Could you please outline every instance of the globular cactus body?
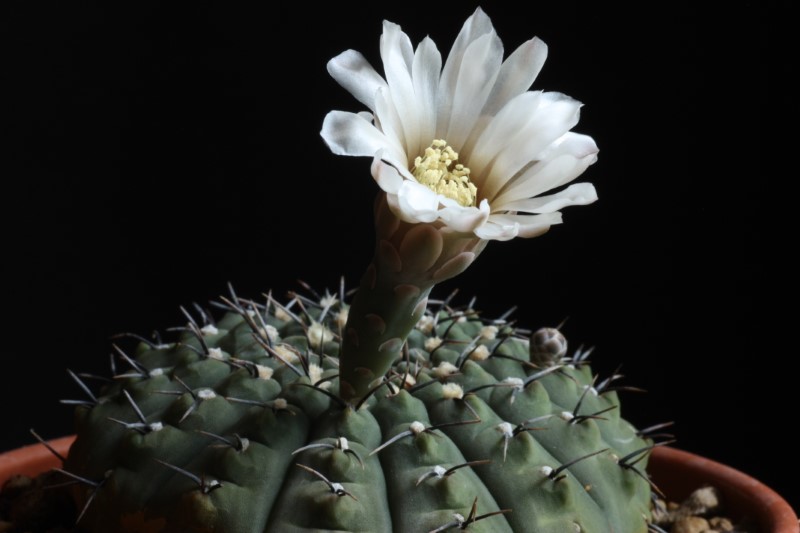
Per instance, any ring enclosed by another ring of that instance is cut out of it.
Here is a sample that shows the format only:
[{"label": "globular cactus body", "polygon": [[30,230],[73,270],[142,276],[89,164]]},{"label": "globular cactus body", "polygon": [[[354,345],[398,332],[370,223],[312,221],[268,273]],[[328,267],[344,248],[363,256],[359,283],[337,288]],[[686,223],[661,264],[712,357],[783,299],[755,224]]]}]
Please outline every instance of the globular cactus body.
[{"label": "globular cactus body", "polygon": [[[227,299],[228,311],[217,323],[191,323],[177,342],[167,345],[140,344],[132,354],[117,353],[116,378],[75,410],[78,437],[63,469],[84,479],[75,488],[82,526],[92,531],[201,532],[245,533],[310,531],[419,532],[462,530],[477,532],[597,533],[646,532],[651,490],[644,472],[648,444],[621,416],[615,391],[597,386],[587,363],[579,356],[553,352],[547,361],[542,360],[536,338],[506,323],[481,319],[476,312],[432,303],[382,383],[361,403],[342,401],[338,395],[339,334],[346,306],[330,296],[321,303],[297,297],[290,311],[269,300],[265,306],[235,298]],[[634,465],[627,457],[643,458]]]}]

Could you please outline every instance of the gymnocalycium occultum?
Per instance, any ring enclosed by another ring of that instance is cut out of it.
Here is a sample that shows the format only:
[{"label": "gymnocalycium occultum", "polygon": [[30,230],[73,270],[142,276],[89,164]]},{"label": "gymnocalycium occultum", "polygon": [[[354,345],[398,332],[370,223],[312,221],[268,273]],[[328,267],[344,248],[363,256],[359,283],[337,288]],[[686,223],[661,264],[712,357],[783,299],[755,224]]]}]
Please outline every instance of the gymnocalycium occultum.
[{"label": "gymnocalycium occultum", "polygon": [[361,114],[333,111],[323,120],[322,137],[334,153],[373,157],[372,174],[381,189],[375,204],[376,250],[351,303],[346,289],[319,294],[308,287],[282,302],[270,295],[253,300],[230,293],[208,309],[185,310],[186,324],[174,341],[136,337],[136,347],[113,346],[113,378],[95,392],[86,378],[70,373],[84,396],[75,409],[77,437],[61,470],[74,484],[80,527],[93,532],[220,532],[233,533],[323,531],[423,533],[444,531],[568,533],[635,533],[649,530],[651,485],[644,468],[654,441],[620,417],[616,375],[601,379],[591,373],[587,350],[571,350],[558,329],[526,330],[503,318],[484,318],[471,306],[429,297],[435,284],[465,271],[489,241],[540,235],[561,220],[559,208],[593,202],[597,197],[591,183],[568,184],[597,159],[592,138],[572,132],[581,104],[563,94],[528,90],[545,60],[546,45],[534,37],[503,60],[503,46],[486,14],[479,8],[465,23],[444,63],[435,43],[427,37],[415,49],[398,25],[385,21],[380,46],[384,75],[378,74],[357,51],[346,51],[329,62],[329,73],[370,110]]}]

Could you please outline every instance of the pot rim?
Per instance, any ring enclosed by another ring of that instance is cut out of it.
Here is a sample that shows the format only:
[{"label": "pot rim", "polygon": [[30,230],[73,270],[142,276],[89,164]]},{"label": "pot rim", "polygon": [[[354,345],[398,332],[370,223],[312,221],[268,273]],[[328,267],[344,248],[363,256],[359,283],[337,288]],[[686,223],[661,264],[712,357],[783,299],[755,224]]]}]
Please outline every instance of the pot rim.
[{"label": "pot rim", "polygon": [[647,468],[648,472],[658,484],[666,487],[671,498],[680,499],[699,487],[697,483],[698,477],[706,485],[714,485],[722,494],[722,498],[731,509],[736,509],[739,514],[751,514],[764,533],[800,533],[800,520],[787,501],[771,488],[751,476],[724,464],[690,452],[669,446],[662,446],[654,449]]},{"label": "pot rim", "polygon": [[[52,468],[60,466],[60,460],[48,449],[40,443],[35,443],[0,453],[0,486],[15,473],[32,477]],[[75,434],[61,437],[46,441],[55,451],[62,455],[66,456],[72,443],[75,439]]]}]

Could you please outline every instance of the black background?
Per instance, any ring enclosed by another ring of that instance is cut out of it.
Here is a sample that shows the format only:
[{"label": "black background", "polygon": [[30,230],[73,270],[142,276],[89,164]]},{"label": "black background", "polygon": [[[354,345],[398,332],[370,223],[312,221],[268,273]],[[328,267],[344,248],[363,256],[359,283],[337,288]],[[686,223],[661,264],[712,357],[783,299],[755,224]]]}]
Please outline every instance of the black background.
[{"label": "black background", "polygon": [[[2,345],[0,450],[30,443],[29,427],[50,438],[71,432],[70,410],[57,399],[81,396],[65,370],[105,372],[111,334],[126,330],[142,334],[183,323],[177,306],[216,299],[232,281],[240,295],[255,297],[268,290],[281,297],[302,278],[317,288],[334,287],[342,274],[355,285],[372,252],[371,202],[378,188],[369,175],[369,159],[332,156],[318,135],[324,115],[331,109],[360,110],[360,105],[328,77],[324,64],[340,51],[355,47],[379,67],[378,41],[383,17],[401,24],[415,44],[428,33],[444,54],[476,2],[395,3],[365,7],[340,4],[317,8],[301,1],[275,8],[163,7],[100,8],[53,3],[48,9],[18,3],[3,20],[12,39],[4,61],[9,155],[3,180],[3,301],[8,314]],[[640,426],[674,419],[680,447],[740,468],[772,486],[798,507],[798,446],[788,434],[798,415],[794,340],[781,305],[794,306],[782,256],[794,243],[771,214],[782,192],[772,179],[786,176],[795,156],[779,131],[796,102],[782,83],[796,68],[788,58],[788,3],[759,8],[742,2],[712,13],[681,2],[651,3],[642,11],[570,2],[484,4],[508,52],[535,34],[549,44],[549,59],[533,88],[562,91],[586,103],[577,130],[592,135],[600,147],[599,161],[583,175],[596,185],[601,200],[591,206],[566,209],[564,223],[538,239],[491,244],[468,272],[435,290],[442,297],[458,286],[463,302],[474,295],[487,316],[519,304],[516,316],[524,326],[554,325],[569,317],[563,329],[574,345],[595,345],[595,369],[606,376],[620,364],[628,382],[650,392],[623,395],[623,414]]]}]

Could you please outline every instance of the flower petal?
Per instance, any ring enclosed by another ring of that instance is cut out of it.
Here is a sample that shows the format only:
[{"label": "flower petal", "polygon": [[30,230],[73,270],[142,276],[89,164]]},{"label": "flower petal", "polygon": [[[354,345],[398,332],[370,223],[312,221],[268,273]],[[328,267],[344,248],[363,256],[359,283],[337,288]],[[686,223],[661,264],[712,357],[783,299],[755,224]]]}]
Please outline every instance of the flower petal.
[{"label": "flower petal", "polygon": [[526,163],[537,158],[546,148],[565,134],[578,123],[580,110],[582,103],[563,94],[550,92],[542,94],[542,99],[535,115],[524,129],[520,131],[514,136],[508,139],[509,143],[496,162],[495,167],[500,169],[502,173],[515,173]]},{"label": "flower petal", "polygon": [[586,182],[571,185],[564,190],[551,195],[514,201],[503,204],[494,205],[495,211],[510,211],[530,213],[551,213],[571,205],[586,205],[592,203],[597,200],[597,194],[594,186],[590,183]]},{"label": "flower petal", "polygon": [[387,194],[386,197],[387,203],[389,207],[392,212],[396,217],[404,222],[414,224],[418,222],[417,220],[406,215],[406,213],[401,208],[398,196],[395,194]]},{"label": "flower petal", "polygon": [[519,172],[533,161],[538,160],[544,151],[573,127],[578,121],[581,103],[565,95],[558,93],[543,93],[539,105],[531,116],[529,122],[522,128],[515,132],[508,131],[506,137],[506,145],[493,162],[489,171],[483,169],[487,176],[483,186],[483,197],[491,198]]},{"label": "flower petal", "polygon": [[333,153],[339,155],[362,156],[374,156],[380,149],[389,147],[389,142],[385,135],[361,115],[342,111],[330,111],[324,119],[321,135]]},{"label": "flower petal", "polygon": [[520,131],[524,130],[535,115],[541,101],[543,92],[539,91],[526,92],[512,99],[507,105],[502,108],[496,116],[492,117],[478,138],[469,157],[469,165],[474,176],[481,180],[475,183],[484,195],[483,189],[486,185],[486,179],[480,178],[488,178],[486,170],[491,163],[508,145],[509,137],[517,135]]},{"label": "flower petal", "polygon": [[414,55],[412,46],[408,37],[396,24],[384,20],[383,33],[380,40],[380,49],[384,67],[384,71],[390,88],[391,102],[397,114],[402,131],[407,154],[411,146],[415,150],[419,143],[419,111],[415,96],[411,75],[411,71]]},{"label": "flower petal", "polygon": [[511,215],[512,219],[519,217],[519,236],[523,238],[530,238],[539,236],[547,232],[551,225],[562,223],[562,217],[560,212],[535,215]]},{"label": "flower petal", "polygon": [[503,63],[492,91],[482,112],[486,115],[494,115],[513,98],[527,91],[532,85],[542,68],[547,57],[547,45],[541,40],[535,37],[519,46]]},{"label": "flower petal", "polygon": [[[375,157],[380,159],[385,165],[392,167],[395,172],[399,174],[400,177],[409,180],[416,181],[416,179],[408,168],[406,161],[405,155],[403,154],[401,159],[398,159],[397,154],[393,155],[391,151],[383,149],[375,154]],[[373,160],[373,164],[371,168],[374,172],[376,168]]]},{"label": "flower petal", "polygon": [[397,194],[398,206],[407,219],[413,220],[416,222],[434,222],[438,217],[438,208],[439,202],[438,195],[429,188],[414,181],[408,180],[404,180]]},{"label": "flower petal", "polygon": [[597,146],[591,137],[569,131],[553,144],[543,158],[534,164],[508,185],[492,200],[493,205],[503,205],[508,202],[533,197],[572,181],[584,172],[586,168],[597,160]]},{"label": "flower petal", "polygon": [[374,111],[374,98],[379,88],[388,86],[386,81],[378,74],[361,53],[354,50],[347,50],[330,60],[327,65],[328,72],[339,84],[370,109]]},{"label": "flower petal", "polygon": [[[562,219],[560,212],[534,215],[492,215],[487,223],[484,227],[494,224],[500,228],[498,237],[494,237],[494,240],[506,240],[515,236],[526,238],[538,236],[544,233],[549,229],[551,225],[561,223]],[[492,231],[499,231],[495,229]]]},{"label": "flower petal", "polygon": [[465,52],[472,42],[484,34],[494,31],[489,18],[479,6],[474,13],[467,19],[459,33],[451,49],[442,72],[438,95],[437,110],[437,137],[441,137],[447,132],[453,108],[453,100],[456,92],[457,84]]},{"label": "flower petal", "polygon": [[464,54],[464,59],[460,68],[455,91],[452,102],[452,112],[446,133],[443,138],[447,140],[452,146],[460,147],[465,144],[491,91],[501,66],[503,53],[502,43],[495,32],[491,31],[475,40],[467,49]]},{"label": "flower petal", "polygon": [[382,190],[390,194],[397,194],[403,182],[403,179],[394,166],[386,163],[382,160],[383,152],[381,149],[375,156],[371,168],[372,175]]},{"label": "flower petal", "polygon": [[478,207],[463,207],[454,202],[455,205],[447,206],[439,210],[439,218],[450,228],[458,232],[466,233],[473,232],[475,229],[484,224],[490,215],[490,207],[488,201],[483,200]]},{"label": "flower petal", "polygon": [[426,147],[433,141],[436,131],[436,115],[437,95],[442,62],[441,56],[435,44],[430,38],[426,37],[418,46],[414,58],[412,68],[412,76],[415,94],[417,99],[419,116],[419,142],[416,147],[410,144],[406,145],[409,157],[415,157],[423,152]]},{"label": "flower petal", "polygon": [[447,280],[461,273],[472,264],[477,256],[474,252],[466,251],[458,254],[450,259],[432,274],[432,280],[437,283]]},{"label": "flower petal", "polygon": [[398,250],[402,260],[403,270],[409,272],[423,272],[429,270],[440,258],[444,244],[442,233],[431,224],[419,224],[408,230],[403,237]]},{"label": "flower petal", "polygon": [[378,127],[392,144],[396,150],[396,153],[401,153],[405,156],[398,159],[407,161],[408,159],[403,129],[400,117],[393,103],[391,93],[391,88],[386,88],[378,91],[375,97],[375,120]]},{"label": "flower petal", "polygon": [[[372,173],[386,200],[386,215],[411,223],[435,223],[436,230],[456,235],[446,240],[459,239],[484,245],[489,240],[507,240],[517,236],[530,237],[543,233],[553,224],[562,222],[559,210],[566,206],[588,204],[598,199],[593,185],[580,182],[548,196],[536,196],[571,182],[596,160],[597,147],[590,137],[569,132],[578,120],[581,103],[559,93],[527,92],[545,62],[548,47],[538,38],[525,42],[503,62],[503,47],[488,17],[479,7],[462,27],[442,69],[442,57],[433,41],[426,37],[415,51],[408,37],[397,24],[385,21],[381,38],[381,54],[386,80],[378,74],[358,52],[347,51],[328,63],[331,75],[373,111],[356,114],[335,111],[326,116],[321,134],[334,153],[373,156]],[[410,171],[415,158],[434,140],[443,138],[459,152],[459,160],[471,169],[470,177],[478,189],[481,200],[477,207],[465,207],[419,183]]]},{"label": "flower petal", "polygon": [[502,224],[497,222],[491,217],[485,224],[479,227],[474,230],[475,235],[484,240],[493,240],[504,241],[512,239],[518,235],[519,231],[519,224],[517,223]]}]

